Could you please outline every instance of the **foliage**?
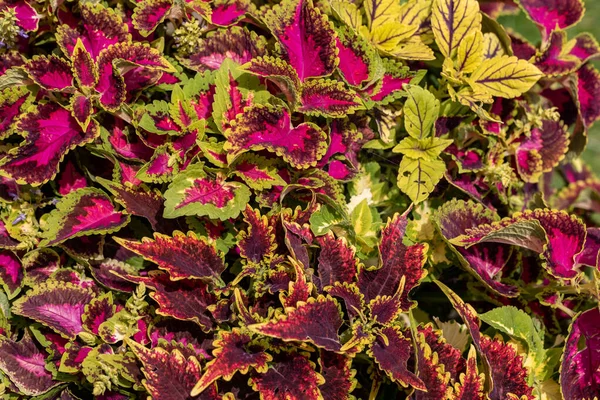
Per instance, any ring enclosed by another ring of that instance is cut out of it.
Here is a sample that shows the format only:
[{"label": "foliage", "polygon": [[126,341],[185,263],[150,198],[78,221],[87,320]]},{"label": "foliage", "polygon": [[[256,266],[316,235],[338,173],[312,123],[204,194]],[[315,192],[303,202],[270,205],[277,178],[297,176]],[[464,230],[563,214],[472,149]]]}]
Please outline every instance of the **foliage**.
[{"label": "foliage", "polygon": [[[0,396],[7,399],[294,399],[592,399],[600,397],[599,316],[600,181],[578,158],[586,146],[588,129],[600,118],[600,72],[589,62],[600,56],[600,46],[589,33],[570,37],[566,30],[583,18],[582,0],[369,0],[228,0],[60,2],[0,1]],[[539,28],[542,40],[535,46],[493,19],[510,12],[524,12]]]}]

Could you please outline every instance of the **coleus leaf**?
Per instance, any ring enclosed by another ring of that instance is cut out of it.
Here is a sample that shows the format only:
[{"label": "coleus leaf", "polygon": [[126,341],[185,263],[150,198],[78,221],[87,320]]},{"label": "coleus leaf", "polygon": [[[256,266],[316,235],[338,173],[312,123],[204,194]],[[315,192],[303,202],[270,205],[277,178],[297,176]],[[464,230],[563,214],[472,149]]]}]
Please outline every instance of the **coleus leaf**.
[{"label": "coleus leaf", "polygon": [[356,250],[343,238],[336,238],[331,234],[317,237],[316,240],[320,247],[317,270],[318,276],[314,276],[313,280],[320,291],[326,287],[333,286],[336,282],[343,283],[349,283],[353,282],[357,274],[359,261],[356,257]]},{"label": "coleus leaf", "polygon": [[284,56],[297,72],[299,79],[303,82],[310,77],[319,77],[329,75],[335,70],[338,62],[336,51],[335,33],[327,18],[318,8],[313,5],[312,0],[287,0],[267,11],[264,17],[264,22],[278,39],[283,51]]},{"label": "coleus leaf", "polygon": [[301,89],[300,98],[300,104],[297,110],[308,115],[315,115],[336,118],[342,118],[351,113],[362,106],[359,97],[353,90],[346,88],[342,82],[326,79],[316,79],[305,82]]},{"label": "coleus leaf", "polygon": [[279,58],[268,56],[254,58],[248,63],[243,65],[241,68],[257,76],[267,78],[274,83],[277,87],[286,97],[291,103],[295,103],[298,99],[298,92],[301,86],[301,83],[295,70],[288,62]]},{"label": "coleus leaf", "polygon": [[6,293],[10,299],[15,296],[21,287],[23,280],[24,270],[20,260],[14,253],[8,250],[2,250],[0,253],[0,282],[4,287]]},{"label": "coleus leaf", "polygon": [[530,136],[523,139],[515,153],[517,164],[517,169],[525,182],[536,183],[539,179],[542,173],[550,171],[559,164],[565,156],[568,150],[569,142],[569,134],[565,125],[560,121],[554,121],[543,119],[541,128],[534,127],[531,131]]},{"label": "coleus leaf", "polygon": [[137,3],[132,18],[133,25],[142,36],[147,37],[153,32],[160,23],[162,23],[173,5],[173,0],[144,0]]},{"label": "coleus leaf", "polygon": [[37,84],[43,88],[50,90],[67,91],[73,88],[73,76],[71,71],[71,67],[67,61],[56,56],[53,55],[49,56],[36,56],[29,61],[24,67],[28,74],[33,80]]},{"label": "coleus leaf", "polygon": [[174,346],[170,350],[159,346],[149,349],[129,339],[127,343],[142,364],[142,371],[146,379],[143,382],[144,387],[148,390],[148,394],[153,398],[159,398],[169,400],[183,400],[191,398],[190,392],[194,385],[201,375],[201,364],[197,357],[186,353],[182,347]]},{"label": "coleus leaf", "polygon": [[535,66],[524,60],[519,60],[517,57],[504,55],[499,57],[484,60],[478,68],[467,80],[475,93],[484,94],[506,98],[514,98],[529,90],[543,75],[541,71]]},{"label": "coleus leaf", "polygon": [[13,133],[19,116],[31,105],[31,94],[27,88],[22,86],[18,86],[16,87],[10,87],[5,89],[0,92],[0,138],[7,137]]},{"label": "coleus leaf", "polygon": [[419,86],[413,85],[407,85],[405,88],[408,97],[403,108],[405,116],[405,128],[408,134],[414,138],[420,140],[425,138],[430,135],[439,114],[440,103],[431,92]]},{"label": "coleus leaf", "polygon": [[89,188],[83,188],[70,193],[58,202],[55,209],[48,215],[42,243],[47,246],[52,246],[63,242],[68,239],[88,235],[102,234],[115,232],[127,224],[131,218],[125,213],[116,211],[108,196],[99,189]]},{"label": "coleus leaf", "polygon": [[402,241],[407,227],[407,211],[403,215],[396,214],[390,219],[382,230],[379,248],[379,268],[375,269],[362,268],[358,277],[358,285],[361,291],[365,296],[365,300],[369,302],[379,296],[393,296],[398,290],[401,280],[405,280],[404,288],[401,299],[401,307],[403,311],[407,311],[417,305],[408,298],[409,291],[419,285],[421,280],[428,274],[423,267],[426,260],[427,244],[420,243],[409,246],[404,245]]},{"label": "coleus leaf", "polygon": [[233,26],[228,28],[218,29],[208,33],[194,50],[194,51],[188,54],[184,53],[178,53],[177,58],[183,65],[193,70],[200,72],[208,70],[217,70],[226,59],[231,59],[236,63],[242,65],[257,57],[266,55],[267,51],[267,40],[253,31],[249,31],[246,27]]},{"label": "coleus leaf", "polygon": [[600,73],[595,67],[590,64],[584,64],[577,72],[576,88],[577,98],[577,102],[584,125],[588,127],[600,118],[600,106],[595,100],[600,93]]},{"label": "coleus leaf", "polygon": [[290,307],[286,309],[286,314],[279,314],[274,320],[258,324],[250,325],[248,328],[261,334],[279,338],[285,341],[308,341],[321,348],[332,351],[339,351],[342,346],[338,335],[338,331],[343,323],[341,310],[339,305],[336,300],[328,296],[320,296],[317,298],[309,298],[307,302],[299,302],[295,308]]},{"label": "coleus leaf", "polygon": [[0,369],[10,380],[14,384],[21,394],[28,396],[38,396],[44,394],[62,382],[53,380],[52,373],[45,368],[46,363],[45,359],[47,355],[39,350],[36,345],[29,332],[27,330],[20,341],[16,342],[4,336],[0,336]]},{"label": "coleus leaf", "polygon": [[475,347],[471,346],[468,355],[465,373],[460,375],[460,377],[454,385],[454,395],[457,400],[483,400],[487,399],[484,389],[484,374],[479,374],[477,367],[477,360]]},{"label": "coleus leaf", "polygon": [[466,369],[466,363],[459,349],[448,343],[443,335],[443,332],[434,328],[432,324],[424,325],[417,325],[417,332],[427,344],[430,348],[431,352],[436,353],[439,363],[444,365],[445,372],[449,373],[451,381],[456,381],[461,373]]},{"label": "coleus leaf", "polygon": [[351,29],[347,27],[342,27],[337,29],[336,45],[338,50],[339,63],[338,68],[344,79],[350,86],[361,87],[379,78],[383,73],[383,65],[375,48],[359,35]]},{"label": "coleus leaf", "polygon": [[98,4],[89,3],[81,6],[81,18],[83,22],[83,33],[66,25],[62,25],[57,28],[57,43],[66,55],[71,56],[79,38],[82,41],[85,48],[95,61],[97,59],[101,51],[116,43],[131,41],[131,37],[128,31],[127,25],[123,23],[121,16],[114,10]]},{"label": "coleus leaf", "polygon": [[570,327],[568,336],[565,344],[561,362],[560,377],[561,392],[565,399],[570,398],[592,399],[597,396],[600,389],[598,375],[598,369],[600,366],[600,361],[597,354],[597,349],[600,344],[599,339],[597,322],[600,317],[600,313],[596,307],[594,307],[576,316]]},{"label": "coleus leaf", "polygon": [[243,212],[244,220],[248,225],[248,229],[240,231],[237,237],[237,244],[240,251],[240,255],[252,262],[257,263],[273,255],[277,245],[274,229],[267,216],[261,215],[259,210],[255,210],[247,205],[245,211]]},{"label": "coleus leaf", "polygon": [[51,179],[56,175],[60,161],[72,149],[90,142],[99,135],[98,125],[94,122],[90,123],[87,130],[83,132],[76,119],[71,116],[69,112],[54,102],[36,106],[38,107],[22,116],[17,128],[26,134],[25,141],[18,147],[11,151],[2,161],[0,169],[12,177],[20,184],[28,184],[37,186]]},{"label": "coleus leaf", "polygon": [[60,257],[54,250],[47,248],[40,248],[32,251],[26,254],[21,260],[24,271],[24,283],[29,286],[33,287],[42,282],[49,279],[53,272],[54,272],[60,267],[61,263]]},{"label": "coleus leaf", "polygon": [[565,29],[577,23],[583,17],[584,9],[584,3],[580,0],[551,0],[542,2],[537,0],[517,0],[516,2],[526,13],[531,20],[536,23],[541,30],[544,38],[548,38],[551,32],[557,29]]},{"label": "coleus leaf", "polygon": [[251,188],[255,190],[265,190],[270,189],[274,186],[282,186],[286,184],[279,172],[276,159],[270,159],[257,155],[248,153],[239,156],[233,166],[234,170],[233,173],[240,178]]},{"label": "coleus leaf", "polygon": [[426,391],[414,391],[412,398],[416,400],[435,399],[439,399],[446,398],[451,390],[449,387],[450,373],[445,371],[445,366],[440,361],[437,353],[433,352],[426,340],[424,334],[417,332],[415,340],[416,344],[416,363],[418,367],[417,376],[423,381]]},{"label": "coleus leaf", "polygon": [[148,277],[126,275],[122,276],[131,282],[138,283],[144,282],[149,287],[156,290],[149,295],[158,303],[159,307],[156,311],[158,315],[169,316],[180,320],[196,322],[204,331],[209,331],[213,325],[212,320],[208,311],[208,307],[217,303],[217,297],[209,290],[209,286],[199,280],[191,279],[182,279],[175,281],[171,281],[166,273],[158,273]]},{"label": "coleus leaf", "polygon": [[214,243],[206,238],[200,237],[190,230],[187,235],[176,230],[171,237],[158,233],[154,233],[154,240],[145,237],[141,242],[130,241],[118,238],[114,238],[120,245],[140,255],[145,259],[155,263],[162,269],[168,272],[171,280],[190,279],[201,279],[208,282],[215,281],[220,281],[220,274],[224,271],[225,267],[223,256],[216,248]]},{"label": "coleus leaf", "polygon": [[575,56],[565,52],[567,46],[566,35],[565,31],[555,31],[551,33],[548,42],[541,53],[536,57],[535,64],[546,76],[554,76],[565,75],[576,70],[580,65],[580,60]]},{"label": "coleus leaf", "polygon": [[253,389],[259,392],[262,399],[277,400],[315,400],[321,398],[321,393],[318,386],[324,383],[324,378],[320,374],[316,372],[314,363],[298,353],[291,353],[280,361],[271,365],[265,373],[251,377],[249,383]]},{"label": "coleus leaf", "polygon": [[71,56],[73,74],[79,85],[86,88],[90,88],[95,86],[98,80],[98,72],[97,67],[91,55],[85,47],[81,39],[78,39],[73,49]]},{"label": "coleus leaf", "polygon": [[212,10],[210,14],[210,23],[221,26],[228,26],[234,24],[240,20],[246,13],[252,9],[254,5],[248,0],[216,0],[213,4]]},{"label": "coleus leaf", "polygon": [[479,11],[479,3],[475,0],[433,0],[431,22],[433,32],[440,51],[446,58],[452,57],[457,50],[461,42],[470,35],[480,31],[481,27],[481,15]]},{"label": "coleus leaf", "polygon": [[228,159],[233,159],[240,154],[249,150],[265,150],[276,153],[292,166],[299,169],[303,169],[316,165],[317,161],[327,152],[326,134],[321,128],[310,122],[305,122],[295,127],[292,126],[290,113],[285,108],[268,105],[255,105],[248,108],[231,123],[231,128],[226,132],[227,140],[224,149],[229,151]]},{"label": "coleus leaf", "polygon": [[401,191],[407,195],[414,203],[420,203],[427,199],[443,176],[446,166],[443,160],[439,159],[426,159],[420,158],[414,159],[408,156],[404,156],[400,164],[397,184]]},{"label": "coleus leaf", "polygon": [[95,111],[94,107],[90,98],[79,93],[76,93],[71,99],[70,106],[71,114],[75,119],[80,126],[82,130],[87,131],[88,128],[91,122],[92,115]]},{"label": "coleus leaf", "polygon": [[268,369],[268,362],[272,361],[272,356],[265,352],[261,345],[253,343],[251,336],[240,329],[234,329],[230,332],[221,331],[214,342],[213,359],[207,363],[203,374],[197,382],[190,395],[195,396],[201,393],[215,381],[218,379],[231,380],[236,372],[243,374],[247,374],[250,368],[259,373],[265,373]]},{"label": "coleus leaf", "polygon": [[[583,250],[586,233],[585,226],[581,220],[575,216],[571,216],[565,212],[546,209],[538,209],[517,214],[511,218],[506,218],[501,221],[483,225],[467,230],[465,234],[453,240],[452,243],[459,245],[467,245],[486,242],[509,244],[527,248],[540,253],[544,261],[543,265],[549,273],[558,278],[571,279],[577,276],[575,257]],[[539,224],[539,229],[535,224]]]},{"label": "coleus leaf", "polygon": [[94,298],[94,294],[90,289],[86,289],[72,283],[62,282],[54,280],[49,280],[36,286],[31,290],[14,302],[12,310],[16,314],[30,318],[43,324],[66,338],[73,338],[81,332],[83,332],[82,317],[86,305]]},{"label": "coleus leaf", "polygon": [[393,381],[398,383],[404,387],[411,386],[418,390],[426,390],[424,382],[408,369],[408,361],[411,355],[412,343],[410,339],[404,336],[400,328],[390,326],[382,329],[377,333],[375,342],[371,346],[367,353],[373,358],[380,369]]},{"label": "coleus leaf", "polygon": [[116,306],[113,300],[112,292],[108,292],[93,299],[89,303],[85,305],[84,312],[82,316],[82,325],[85,330],[98,336],[100,325],[113,316],[116,312]]},{"label": "coleus leaf", "polygon": [[164,194],[165,200],[164,218],[174,218],[186,215],[202,216],[206,215],[210,218],[224,220],[237,217],[249,201],[250,193],[248,187],[239,182],[227,181],[221,176],[214,178],[209,178],[200,166],[187,167],[185,172],[177,175]]},{"label": "coleus leaf", "polygon": [[596,58],[600,55],[600,47],[598,43],[594,37],[588,33],[584,32],[576,36],[573,40],[574,44],[569,54],[576,57],[583,63]]},{"label": "coleus leaf", "polygon": [[419,79],[416,75],[409,70],[409,68],[398,62],[388,59],[383,59],[383,66],[385,71],[379,83],[378,83],[373,87],[366,90],[369,95],[371,100],[383,105],[387,105],[397,99],[400,95],[404,93],[404,85],[410,83],[417,84]]},{"label": "coleus leaf", "polygon": [[323,350],[321,349],[319,361],[321,375],[324,377],[325,381],[319,388],[324,399],[341,400],[348,400],[352,398],[351,393],[357,385],[357,381],[353,378],[356,374],[356,370],[352,369],[352,358],[345,355],[335,353]]},{"label": "coleus leaf", "polygon": [[[509,259],[510,249],[507,244],[487,244],[481,243],[467,248],[450,246],[459,257],[461,264],[491,289],[505,296],[515,296],[518,292],[518,288],[501,282],[501,275]],[[480,204],[471,201],[453,200],[446,203],[439,208],[436,215],[436,222],[445,240],[451,241],[463,234],[468,230],[483,224],[489,224],[498,220],[498,216]]]}]

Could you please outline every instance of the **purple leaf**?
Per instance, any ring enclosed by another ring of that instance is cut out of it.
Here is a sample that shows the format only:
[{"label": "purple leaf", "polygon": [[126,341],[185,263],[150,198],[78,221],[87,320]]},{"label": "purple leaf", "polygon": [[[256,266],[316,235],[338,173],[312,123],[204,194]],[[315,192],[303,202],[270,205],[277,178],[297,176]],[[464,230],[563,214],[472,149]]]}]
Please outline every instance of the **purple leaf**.
[{"label": "purple leaf", "polygon": [[48,57],[44,56],[36,56],[25,65],[25,68],[30,77],[39,85],[43,88],[50,90],[66,90],[73,89],[73,75],[69,63],[61,58],[52,55]]}]

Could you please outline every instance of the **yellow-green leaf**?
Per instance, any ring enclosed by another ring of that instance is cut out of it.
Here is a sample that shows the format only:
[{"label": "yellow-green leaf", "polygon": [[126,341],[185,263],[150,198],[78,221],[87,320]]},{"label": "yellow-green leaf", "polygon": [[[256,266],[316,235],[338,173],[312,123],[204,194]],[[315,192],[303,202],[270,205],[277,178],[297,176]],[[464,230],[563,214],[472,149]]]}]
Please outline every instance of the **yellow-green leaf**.
[{"label": "yellow-green leaf", "polygon": [[371,210],[368,204],[367,199],[364,199],[353,209],[350,215],[351,222],[355,232],[358,235],[364,235],[368,233],[371,229],[373,221]]},{"label": "yellow-green leaf", "polygon": [[417,139],[423,139],[429,135],[439,114],[440,103],[432,93],[422,87],[414,85],[406,85],[407,98],[408,97],[403,109],[405,116],[405,128],[409,135]]},{"label": "yellow-green leaf", "polygon": [[497,35],[491,32],[483,34],[483,57],[487,59],[497,57],[504,55],[504,50],[500,41]]},{"label": "yellow-green leaf", "polygon": [[484,42],[482,33],[478,31],[468,36],[459,44],[455,66],[459,73],[470,73],[476,70],[482,62],[483,58]]},{"label": "yellow-green leaf", "polygon": [[401,59],[410,60],[430,61],[436,59],[433,50],[426,45],[419,37],[412,37],[407,41],[402,43],[389,54]]},{"label": "yellow-green leaf", "polygon": [[502,56],[485,60],[470,77],[468,81],[475,94],[487,94],[491,96],[510,98],[516,97],[529,90],[544,74],[534,65],[524,60],[521,60],[514,56]]},{"label": "yellow-green leaf", "polygon": [[367,38],[379,49],[385,52],[391,52],[403,41],[407,40],[415,33],[419,26],[406,25],[395,22],[391,22],[385,24],[379,25],[370,32],[365,27],[361,27],[360,31],[363,36]]},{"label": "yellow-green leaf", "polygon": [[368,26],[371,31],[384,24],[392,22],[396,22],[401,8],[398,0],[364,0],[363,5],[366,12]]},{"label": "yellow-green leaf", "polygon": [[405,24],[411,25],[416,24],[421,25],[422,21],[423,23],[431,13],[432,0],[410,0],[402,5],[399,12],[398,22]]},{"label": "yellow-green leaf", "polygon": [[404,156],[400,164],[397,184],[401,191],[407,195],[415,204],[426,200],[437,184],[443,176],[446,169],[445,163],[439,159],[432,160],[416,159]]},{"label": "yellow-green leaf", "polygon": [[449,146],[454,141],[450,139],[444,139],[437,137],[430,137],[420,140],[418,140],[412,137],[406,137],[397,145],[391,150],[394,152],[401,153],[411,158],[418,159],[424,159],[433,160],[437,158],[445,148]]},{"label": "yellow-green leaf", "polygon": [[362,25],[362,14],[359,8],[353,3],[346,1],[332,1],[331,6],[334,11],[341,20],[347,25],[357,31]]},{"label": "yellow-green leaf", "polygon": [[481,31],[481,15],[477,0],[433,0],[431,23],[435,39],[442,54],[446,57],[452,57],[454,52],[457,50],[461,42],[471,35]]}]

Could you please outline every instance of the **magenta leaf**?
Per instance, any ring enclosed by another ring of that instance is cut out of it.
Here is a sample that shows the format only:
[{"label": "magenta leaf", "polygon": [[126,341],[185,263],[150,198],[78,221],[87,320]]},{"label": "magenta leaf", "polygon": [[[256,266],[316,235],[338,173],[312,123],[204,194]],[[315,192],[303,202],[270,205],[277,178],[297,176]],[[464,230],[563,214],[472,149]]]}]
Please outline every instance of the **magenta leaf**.
[{"label": "magenta leaf", "polygon": [[230,151],[229,156],[233,158],[248,150],[267,150],[280,156],[294,167],[301,169],[316,165],[317,161],[326,153],[326,134],[315,124],[308,122],[303,123],[295,127],[291,126],[291,118],[289,113],[286,109],[268,105],[256,105],[246,109],[244,113],[238,116],[227,133],[227,141],[225,149]]},{"label": "magenta leaf", "polygon": [[84,312],[82,316],[83,328],[87,331],[96,335],[99,335],[99,326],[113,316],[116,312],[116,307],[113,301],[113,297],[111,292],[106,293],[106,294],[96,297],[89,302],[89,304],[85,305]]},{"label": "magenta leaf", "polygon": [[597,349],[600,345],[599,327],[598,322],[600,318],[600,313],[595,306],[577,316],[572,323],[564,348],[561,366],[560,375],[561,392],[565,399],[586,398],[594,398],[600,390],[600,381],[599,376],[600,360]]},{"label": "magenta leaf", "polygon": [[296,71],[300,80],[304,82],[308,77],[317,77],[330,75],[337,66],[338,60],[336,53],[335,33],[326,17],[318,8],[314,6],[311,0],[287,0],[275,6],[265,14],[264,21],[279,41],[286,58]]},{"label": "magenta leaf", "polygon": [[173,0],[143,0],[145,1],[138,2],[133,13],[132,20],[133,25],[141,35],[145,37],[150,35],[160,23],[162,23],[173,5]]},{"label": "magenta leaf", "polygon": [[332,351],[339,351],[342,346],[337,332],[343,323],[341,310],[336,300],[330,297],[319,296],[317,299],[309,297],[308,302],[301,302],[294,308],[289,308],[287,313],[278,317],[274,320],[249,326],[250,329],[261,334],[274,337],[279,338],[285,341],[308,341],[321,348]]},{"label": "magenta leaf", "polygon": [[369,83],[379,77],[384,71],[376,49],[360,36],[351,29],[347,27],[342,27],[337,30],[336,44],[338,49],[339,63],[338,68],[344,79],[348,84],[356,87],[360,87]]},{"label": "magenta leaf", "polygon": [[2,283],[9,298],[13,298],[21,287],[23,280],[23,267],[18,257],[12,252],[8,250],[0,250],[0,283]]},{"label": "magenta leaf", "polygon": [[43,233],[44,239],[43,243],[49,246],[55,245],[69,239],[81,236],[109,233],[117,231],[129,222],[129,216],[125,213],[116,211],[108,196],[100,190],[92,188],[84,188],[70,193],[57,203],[57,208],[48,215],[47,230]]},{"label": "magenta leaf", "polygon": [[68,160],[64,168],[60,174],[58,179],[59,193],[64,196],[78,189],[87,187],[87,183],[86,179],[77,169],[74,163]]},{"label": "magenta leaf", "polygon": [[178,60],[185,66],[193,70],[200,72],[208,70],[218,70],[225,59],[230,59],[239,64],[244,64],[256,57],[266,55],[266,47],[267,43],[264,37],[250,31],[246,27],[233,26],[228,28],[220,29],[210,32],[199,44],[193,51],[187,52],[179,52],[177,55]]},{"label": "magenta leaf", "polygon": [[565,75],[576,70],[580,65],[580,60],[574,55],[570,54],[564,54],[564,48],[567,42],[566,32],[562,31],[555,31],[551,33],[548,42],[542,52],[535,58],[535,65],[548,76],[552,76]]},{"label": "magenta leaf", "polygon": [[318,115],[335,118],[342,118],[349,114],[351,114],[362,105],[360,99],[354,91],[345,87],[342,82],[324,79],[306,81],[302,87],[300,98],[300,104],[297,111],[310,115]]},{"label": "magenta leaf", "polygon": [[17,182],[22,184],[39,185],[51,179],[56,175],[60,161],[72,149],[90,142],[99,134],[98,125],[94,122],[90,123],[87,130],[83,132],[77,121],[71,116],[69,112],[55,103],[46,103],[24,115],[18,125],[19,129],[27,133],[25,140],[22,144],[2,160],[1,170],[13,177]]},{"label": "magenta leaf", "polygon": [[90,124],[92,115],[95,112],[92,102],[90,98],[81,94],[77,93],[72,97],[70,107],[71,105],[71,115],[75,118],[77,122],[80,126],[83,131],[87,131]]},{"label": "magenta leaf", "polygon": [[85,289],[72,283],[61,282],[54,280],[50,280],[36,286],[21,297],[13,304],[13,313],[30,318],[43,324],[66,338],[73,338],[81,332],[83,332],[82,317],[85,307],[94,297],[93,292],[89,289]]},{"label": "magenta leaf", "polygon": [[27,330],[21,340],[17,342],[0,335],[0,369],[5,374],[21,393],[27,396],[38,396],[44,394],[52,388],[60,384],[60,381],[54,381],[52,377],[52,373],[45,368],[46,363],[45,359],[47,355],[38,349],[29,332]]},{"label": "magenta leaf", "polygon": [[73,76],[71,71],[71,67],[68,62],[58,57],[52,55],[48,57],[44,56],[36,56],[25,65],[25,68],[31,78],[39,85],[43,88],[50,90],[66,90],[73,89]]},{"label": "magenta leaf", "polygon": [[221,26],[227,26],[232,25],[239,21],[246,13],[253,4],[248,0],[218,0],[213,3],[210,15],[210,23]]},{"label": "magenta leaf", "polygon": [[580,34],[575,37],[575,44],[571,50],[569,54],[574,56],[578,58],[582,63],[584,63],[591,59],[596,59],[600,54],[600,47],[598,43],[594,37],[588,33],[585,32]]},{"label": "magenta leaf", "polygon": [[577,97],[577,101],[581,117],[586,127],[590,126],[600,118],[600,103],[594,100],[600,96],[600,73],[595,67],[590,64],[584,64],[577,72],[577,84],[576,88]]},{"label": "magenta leaf", "polygon": [[527,14],[531,20],[535,22],[541,29],[544,37],[548,38],[550,33],[556,29],[565,29],[577,23],[583,17],[584,9],[584,3],[580,0],[518,0],[517,2]]},{"label": "magenta leaf", "polygon": [[73,53],[71,55],[73,74],[79,84],[83,87],[90,88],[96,85],[98,78],[98,72],[97,67],[91,55],[85,47],[80,39],[78,39],[73,49]]}]

